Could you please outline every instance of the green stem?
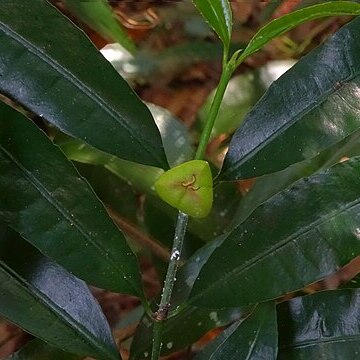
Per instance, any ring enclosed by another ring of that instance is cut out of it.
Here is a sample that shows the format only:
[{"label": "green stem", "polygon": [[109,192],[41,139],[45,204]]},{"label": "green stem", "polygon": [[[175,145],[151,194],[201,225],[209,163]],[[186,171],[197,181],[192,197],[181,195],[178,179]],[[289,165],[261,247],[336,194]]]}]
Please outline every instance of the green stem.
[{"label": "green stem", "polygon": [[158,310],[154,315],[155,323],[153,333],[154,333],[152,355],[152,360],[158,360],[160,354],[162,342],[161,341],[162,324],[167,319],[170,306],[170,302],[173,289],[176,279],[176,274],[179,264],[188,220],[188,215],[180,211],[179,210],[178,215],[173,245],[166,276],[163,287],[163,291]]},{"label": "green stem", "polygon": [[[181,255],[188,219],[188,215],[179,211],[177,221],[172,251],[163,287],[163,291],[158,310],[153,317],[155,322],[153,329],[153,344],[151,360],[158,360],[160,356],[162,344],[161,340],[162,336],[162,330],[164,322],[168,319],[168,314],[170,306],[170,302],[173,289],[176,279],[176,275]],[[228,62],[224,61],[228,56],[224,54],[223,70],[221,76],[210,110],[207,121],[203,130],[195,157],[196,161],[204,158],[207,145],[209,141],[213,126],[217,115],[226,89],[234,69],[234,60],[232,59]]]},{"label": "green stem", "polygon": [[223,64],[223,69],[215,95],[212,103],[210,109],[206,123],[202,133],[195,157],[195,159],[200,160],[204,158],[206,150],[211,134],[214,124],[216,118],[218,114],[221,103],[226,89],[229,81],[233,72],[233,68],[229,63]]},{"label": "green stem", "polygon": [[153,344],[152,349],[151,360],[157,360],[161,357],[160,356],[162,345],[161,338],[162,332],[163,322],[155,322],[153,328]]}]

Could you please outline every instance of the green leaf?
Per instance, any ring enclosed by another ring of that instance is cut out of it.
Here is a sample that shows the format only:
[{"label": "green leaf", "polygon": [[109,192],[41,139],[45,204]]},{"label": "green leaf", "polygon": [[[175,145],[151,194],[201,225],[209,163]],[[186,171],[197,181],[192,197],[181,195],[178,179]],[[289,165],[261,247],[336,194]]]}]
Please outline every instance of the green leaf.
[{"label": "green leaf", "polygon": [[217,34],[223,43],[224,44],[225,52],[227,53],[229,49],[232,31],[232,12],[230,4],[228,0],[193,0],[194,5],[195,5],[205,19]]},{"label": "green leaf", "polygon": [[97,196],[106,206],[111,208],[112,211],[127,219],[131,222],[136,223],[138,219],[138,211],[139,203],[138,194],[132,187],[104,168],[100,166],[95,166],[79,163],[75,163],[77,169],[81,175],[87,180]]},{"label": "green leaf", "polygon": [[271,40],[305,22],[323,17],[343,15],[360,15],[360,5],[351,1],[328,1],[323,3],[301,9],[288,14],[274,20],[260,29],[254,36],[239,57],[237,61],[237,66],[248,57],[262,48]]},{"label": "green leaf", "polygon": [[66,353],[59,349],[50,346],[43,342],[37,339],[31,341],[18,351],[12,355],[7,358],[7,360],[50,360],[48,359],[55,360],[79,360],[83,359],[83,356],[74,355]]},{"label": "green leaf", "polygon": [[55,263],[43,256],[29,244],[20,238],[17,233],[0,223],[1,228],[0,243],[0,315],[4,317],[45,341],[54,346],[75,354],[87,356],[93,356],[99,359],[119,359],[119,355],[117,350],[108,324],[98,304],[92,296],[86,284],[72,275]]},{"label": "green leaf", "polygon": [[222,333],[194,358],[194,360],[207,360],[211,359],[222,360],[237,360],[241,359],[254,360],[258,359],[267,360],[277,360],[277,323],[275,305],[272,301],[271,303],[267,303],[259,304],[249,316],[242,320],[236,322]]},{"label": "green leaf", "polygon": [[327,149],[314,158],[309,160],[294,164],[279,172],[266,175],[256,180],[249,193],[243,198],[242,198],[234,216],[234,225],[238,225],[244,221],[258,206],[280,191],[288,187],[296,181],[306,176],[309,176],[323,169],[325,169],[339,162],[344,158],[348,158],[360,155],[360,129],[338,143]]},{"label": "green leaf", "polygon": [[[131,185],[139,191],[147,193],[154,194],[153,185],[155,181],[163,172],[161,169],[127,161],[105,153],[90,146],[81,141],[59,134],[54,138],[68,158],[74,161],[95,165],[101,165]],[[194,152],[189,134],[185,126],[179,120],[172,116],[170,112],[163,108],[152,104],[148,104],[149,108],[153,115],[160,132],[168,161],[171,166],[175,166],[183,162],[193,158]]]},{"label": "green leaf", "polygon": [[360,253],[360,223],[358,214],[360,207],[360,158],[356,157],[346,162],[336,165],[328,170],[296,182],[292,187],[275,195],[254,211],[248,219],[229,233],[225,240],[212,254],[197,278],[189,299],[190,304],[209,308],[242,306],[276,298],[284,294],[297,290],[334,272],[340,267],[346,264]]},{"label": "green leaf", "polygon": [[237,208],[242,198],[236,183],[228,183],[222,183],[215,187],[213,191],[214,195],[212,210],[206,218],[190,218],[188,226],[190,231],[202,238],[206,242],[228,231]]},{"label": "green leaf", "polygon": [[[153,186],[155,181],[163,172],[161,169],[130,162],[106,154],[89,146],[78,140],[68,139],[61,139],[57,136],[56,141],[69,159],[83,163],[103,166],[108,170],[126,182],[137,191],[149,195],[146,202],[151,202],[152,208],[156,207],[159,212],[162,213],[161,221],[170,221],[172,229],[177,215],[177,211],[158,198]],[[198,236],[205,241],[222,233],[230,223],[233,215],[239,203],[239,195],[235,183],[220,183],[214,190],[214,199],[213,208],[208,217],[202,219],[196,218],[191,218],[189,222],[189,230],[194,234]],[[178,159],[181,158],[183,153],[179,153]]]},{"label": "green leaf", "polygon": [[0,192],[1,196],[0,215],[9,225],[45,254],[79,277],[96,286],[116,291],[142,296],[140,277],[136,259],[123,236],[108,216],[102,204],[96,197],[92,190],[58,148],[32,123],[16,111],[0,102]]},{"label": "green leaf", "polygon": [[360,334],[360,290],[355,289],[353,290],[345,290],[327,291],[308,296],[293,299],[278,306],[279,338],[279,360],[299,360],[308,359],[331,360],[350,360],[359,358]]},{"label": "green leaf", "polygon": [[296,64],[286,73],[271,85],[267,92],[248,115],[242,126],[238,130],[233,137],[223,167],[219,180],[230,180],[254,177],[282,170],[291,164],[314,158],[322,151],[345,138],[360,127],[359,105],[360,93],[360,17],[341,29],[326,43],[305,57]]},{"label": "green leaf", "polygon": [[94,148],[77,139],[65,138],[67,139],[61,139],[57,137],[55,140],[67,157],[69,159],[81,163],[102,166],[139,191],[146,193],[155,193],[153,186],[155,181],[163,172],[163,170],[158,168],[152,167],[124,160],[108,154]]},{"label": "green leaf", "polygon": [[203,218],[207,216],[211,210],[213,202],[213,185],[212,176],[209,164],[205,161],[201,160],[192,160],[177,166],[169,170],[160,176],[155,183],[155,187],[156,191],[161,198],[170,205],[191,216],[197,218]]},{"label": "green leaf", "polygon": [[82,139],[93,146],[124,159],[164,168],[168,167],[158,130],[149,111],[128,85],[96,49],[82,31],[81,31],[45,0],[34,0],[30,2],[20,0],[0,1],[0,92],[13,99],[26,108],[44,118],[69,135]]},{"label": "green leaf", "polygon": [[64,0],[66,7],[88,26],[96,31],[106,39],[110,39],[120,44],[131,53],[135,52],[136,48],[135,45],[123,29],[113,13],[112,9],[106,0],[78,1],[80,0]]},{"label": "green leaf", "polygon": [[220,236],[214,240],[207,243],[195,252],[177,272],[177,279],[175,283],[173,291],[171,300],[172,308],[176,308],[177,306],[182,304],[186,301],[201,270],[215,250],[221,245],[224,240],[224,236]]}]

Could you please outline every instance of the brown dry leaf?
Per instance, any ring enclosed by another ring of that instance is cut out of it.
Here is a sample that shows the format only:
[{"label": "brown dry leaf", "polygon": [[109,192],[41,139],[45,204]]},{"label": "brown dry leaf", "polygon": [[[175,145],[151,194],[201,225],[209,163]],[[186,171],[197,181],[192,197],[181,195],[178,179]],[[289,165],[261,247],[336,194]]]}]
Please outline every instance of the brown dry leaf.
[{"label": "brown dry leaf", "polygon": [[23,345],[32,337],[20,329],[16,326],[9,323],[4,320],[0,320],[0,359],[5,358],[23,346]]}]

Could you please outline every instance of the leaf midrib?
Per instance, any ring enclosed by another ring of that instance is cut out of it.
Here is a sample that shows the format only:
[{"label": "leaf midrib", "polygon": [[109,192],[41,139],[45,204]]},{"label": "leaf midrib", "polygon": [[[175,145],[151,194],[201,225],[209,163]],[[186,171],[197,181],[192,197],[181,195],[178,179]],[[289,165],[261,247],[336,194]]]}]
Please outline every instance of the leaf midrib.
[{"label": "leaf midrib", "polygon": [[[310,112],[315,109],[321,106],[330,96],[338,93],[341,89],[337,89],[333,86],[329,91],[323,93],[319,98],[310,105],[293,116],[294,120],[291,122],[285,123],[277,129],[274,133],[259,144],[253,149],[240,159],[232,166],[227,169],[223,174],[228,174],[236,171],[254,155],[252,154],[256,154],[267,146],[273,139],[275,137],[282,134],[287,130],[298,123],[299,119],[305,116]],[[360,71],[354,71],[347,77],[346,77],[340,81],[346,84],[350,82],[360,75]],[[350,70],[352,68],[349,66]],[[348,64],[349,62],[347,58]]]},{"label": "leaf midrib", "polygon": [[[307,12],[315,10],[319,7],[325,4],[318,4],[316,5],[307,7],[307,8],[298,10],[273,20],[258,31],[251,40],[248,46],[249,50],[248,52],[246,48],[242,56],[246,53],[246,58],[254,53],[251,47],[263,34],[267,32],[271,32],[270,41],[275,39],[276,36],[292,29],[294,27],[291,25],[287,25],[288,19],[302,12],[307,11]],[[350,12],[350,10],[325,10],[317,12],[316,11],[316,15],[307,15],[302,22],[303,23],[307,22],[307,21],[323,17],[332,16],[346,16],[344,15],[353,16],[358,16],[360,12],[360,6],[357,13],[353,12]],[[280,24],[282,30],[278,30]],[[333,5],[339,5],[337,4],[333,3]],[[274,30],[274,24],[276,25]]]},{"label": "leaf midrib", "polygon": [[138,143],[140,147],[144,148],[150,156],[156,158],[160,165],[163,162],[159,159],[157,154],[151,151],[151,146],[148,145],[147,138],[143,136],[142,140],[132,134],[132,130],[126,122],[119,121],[123,118],[116,110],[103,100],[100,96],[90,89],[87,85],[82,82],[72,73],[44,52],[39,47],[35,46],[15,31],[13,30],[1,21],[0,22],[0,29],[11,38],[20,44],[31,53],[51,67],[61,76],[71,83],[101,108],[128,133],[131,139]]},{"label": "leaf midrib", "polygon": [[223,18],[217,14],[217,10],[212,2],[210,1],[208,5],[209,5],[214,15],[215,19],[217,19],[217,20],[220,25],[221,34],[219,34],[220,37],[222,41],[227,42],[229,41],[227,39],[228,35],[228,34],[226,30],[227,28],[226,21],[224,21],[224,18]]},{"label": "leaf midrib", "polygon": [[[243,322],[247,320],[247,318],[246,318],[237,325],[229,335],[227,338],[224,338],[212,352],[210,358],[207,360],[216,360],[217,354],[220,349],[220,352],[222,347],[229,339],[238,329],[242,324]],[[248,317],[252,315],[250,313],[250,315]],[[221,353],[220,354],[221,356]]]},{"label": "leaf midrib", "polygon": [[254,359],[252,356],[256,347],[258,338],[259,338],[262,328],[264,325],[265,320],[264,317],[261,321],[261,324],[257,327],[255,335],[252,342],[249,350],[247,354],[245,359],[243,360],[249,360]]},{"label": "leaf midrib", "polygon": [[353,207],[359,204],[360,200],[356,199],[337,211],[333,215],[329,216],[324,216],[304,227],[304,228],[297,231],[293,234],[261,254],[254,257],[247,263],[239,267],[237,267],[233,270],[224,275],[220,280],[214,281],[204,290],[200,293],[189,300],[188,304],[192,304],[196,299],[201,298],[207,293],[211,291],[213,288],[217,288],[218,283],[226,283],[228,279],[234,276],[236,277],[243,272],[251,268],[264,259],[269,255],[280,249],[285,247],[291,243],[295,239],[303,235],[312,230],[312,229],[329,221],[340,214],[349,210]]},{"label": "leaf midrib", "polygon": [[[65,311],[55,303],[51,301],[49,297],[39,290],[30,283],[16,272],[10,268],[7,264],[0,260],[0,271],[1,267],[5,273],[10,277],[9,281],[13,280],[17,282],[18,284],[23,290],[25,292],[33,298],[35,303],[41,302],[47,310],[54,315],[57,320],[61,319],[61,315],[65,319],[67,324],[69,324],[69,329],[78,337],[79,333],[83,335],[84,343],[88,345],[95,350],[96,353],[98,353],[98,348],[97,343],[92,340],[94,336],[88,329],[74,319]],[[108,349],[100,343],[100,348],[106,353],[108,353]],[[34,335],[44,341],[48,341],[44,338],[41,338],[39,335],[35,334]],[[20,323],[16,324],[21,327]],[[11,321],[13,319],[8,319]]]},{"label": "leaf midrib", "polygon": [[307,347],[317,346],[321,344],[328,344],[344,342],[349,342],[360,341],[360,334],[358,335],[352,335],[348,336],[344,335],[336,337],[334,337],[330,339],[320,339],[312,340],[301,342],[297,342],[296,344],[292,344],[286,345],[280,347],[280,351],[284,350],[299,349]]}]

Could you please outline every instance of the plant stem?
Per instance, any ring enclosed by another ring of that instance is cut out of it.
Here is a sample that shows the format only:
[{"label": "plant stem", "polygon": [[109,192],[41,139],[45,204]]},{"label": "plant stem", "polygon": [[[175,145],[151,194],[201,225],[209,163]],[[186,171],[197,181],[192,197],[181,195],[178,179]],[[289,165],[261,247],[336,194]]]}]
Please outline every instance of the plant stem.
[{"label": "plant stem", "polygon": [[158,321],[154,323],[153,330],[153,342],[152,351],[151,360],[157,360],[161,357],[160,356],[162,345],[161,339],[163,323],[162,321],[160,322]]},{"label": "plant stem", "polygon": [[[167,320],[170,306],[170,302],[173,289],[176,279],[176,273],[180,260],[188,219],[189,216],[179,210],[176,226],[174,240],[162,294],[158,310],[153,317],[155,321],[153,329],[153,344],[151,360],[158,360],[160,356],[162,344],[161,340],[163,324],[165,320]],[[217,115],[226,89],[234,69],[234,61],[226,62],[227,55],[224,54],[223,70],[221,76],[209,113],[203,132],[202,132],[195,158],[197,160],[204,158],[207,145],[209,141],[213,126]]]},{"label": "plant stem", "polygon": [[189,216],[179,210],[178,215],[173,245],[166,276],[164,283],[163,290],[158,311],[154,315],[155,322],[153,332],[154,333],[152,355],[151,360],[158,360],[160,353],[162,344],[161,341],[162,323],[167,319],[172,292],[176,279],[176,273],[180,260],[188,219]]},{"label": "plant stem", "polygon": [[206,151],[207,145],[209,141],[214,124],[216,118],[226,89],[229,81],[233,72],[233,67],[228,63],[223,63],[223,69],[215,95],[212,103],[210,109],[206,123],[202,133],[195,157],[196,160],[200,160],[203,159]]}]

